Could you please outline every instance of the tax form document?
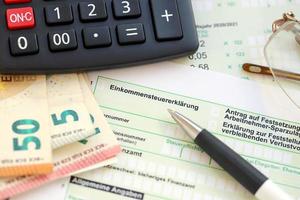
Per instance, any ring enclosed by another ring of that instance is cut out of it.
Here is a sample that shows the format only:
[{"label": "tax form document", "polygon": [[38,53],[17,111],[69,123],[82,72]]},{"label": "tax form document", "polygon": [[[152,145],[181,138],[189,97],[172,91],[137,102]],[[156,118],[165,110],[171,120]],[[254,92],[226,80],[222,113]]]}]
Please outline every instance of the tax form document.
[{"label": "tax form document", "polygon": [[254,199],[251,195],[222,169],[184,134],[167,113],[168,108],[178,111],[189,117],[206,128],[240,154],[269,177],[284,190],[297,199],[300,199],[300,116],[277,87],[273,87],[214,72],[205,72],[172,63],[159,63],[159,64],[115,70],[96,72],[89,74],[94,87],[94,94],[99,104],[123,148],[118,163],[104,168],[81,174],[72,176],[69,181],[65,200],[128,199],[206,199],[230,200]]},{"label": "tax form document", "polygon": [[[10,200],[31,200],[36,199],[51,200],[55,199],[56,200],[63,200],[65,197],[66,192],[69,180],[68,176],[67,178],[60,179],[50,183],[44,185],[33,190],[28,191],[17,196],[10,198]],[[73,173],[72,175],[74,175],[102,167],[108,165],[112,164],[117,163],[117,159],[115,157],[107,160],[98,164]]]},{"label": "tax form document", "polygon": [[266,64],[263,54],[263,48],[272,32],[272,22],[282,17],[283,12],[293,11],[296,16],[300,16],[300,0],[192,0],[193,8],[196,21],[200,45],[199,49],[195,54],[181,59],[174,60],[174,62],[184,64],[188,67],[194,68],[200,70],[210,70],[220,72],[242,78],[260,81],[266,84],[272,81],[271,77],[247,73],[242,70],[242,64],[247,62],[264,65]]}]

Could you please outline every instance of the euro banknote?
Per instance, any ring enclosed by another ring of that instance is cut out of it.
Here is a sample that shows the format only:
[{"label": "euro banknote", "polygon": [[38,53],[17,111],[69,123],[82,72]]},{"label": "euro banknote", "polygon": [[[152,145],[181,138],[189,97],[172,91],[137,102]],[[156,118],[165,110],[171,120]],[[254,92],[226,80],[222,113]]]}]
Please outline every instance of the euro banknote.
[{"label": "euro banknote", "polygon": [[50,115],[49,113],[51,123],[50,130],[52,140],[52,148],[55,149],[60,147],[77,141],[87,137],[94,133],[94,127],[88,110],[86,106],[80,84],[78,78],[77,74],[61,74],[59,75],[47,75],[47,85],[49,108]]},{"label": "euro banknote", "polygon": [[45,76],[4,75],[0,75],[0,139],[0,144],[1,148],[0,157],[0,177],[50,173],[53,167],[52,162],[52,152],[50,138],[49,125],[48,108],[46,84]]},{"label": "euro banknote", "polygon": [[101,162],[106,162],[108,159],[113,158],[119,153],[121,149],[113,133],[109,127],[102,112],[101,112],[95,99],[86,81],[79,75],[80,86],[84,92],[84,101],[90,114],[92,117],[94,125],[94,134],[87,138],[78,142],[68,145],[62,147],[53,151],[54,169],[52,173],[44,175],[34,176],[30,176],[4,179],[0,179],[0,199],[8,198],[37,187],[48,182],[62,178],[81,171],[85,169],[89,169],[93,166],[101,166]]}]

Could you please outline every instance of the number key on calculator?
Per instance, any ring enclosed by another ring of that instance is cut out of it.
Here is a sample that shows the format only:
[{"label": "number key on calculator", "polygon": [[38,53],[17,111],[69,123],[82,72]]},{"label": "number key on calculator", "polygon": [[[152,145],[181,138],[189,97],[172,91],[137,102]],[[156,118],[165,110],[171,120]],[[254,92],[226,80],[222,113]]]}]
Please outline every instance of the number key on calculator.
[{"label": "number key on calculator", "polygon": [[0,22],[0,68],[0,73],[52,73],[85,71],[121,67],[159,61],[187,55],[197,50],[198,46],[197,32],[190,0],[0,0],[0,13],[4,14]]}]

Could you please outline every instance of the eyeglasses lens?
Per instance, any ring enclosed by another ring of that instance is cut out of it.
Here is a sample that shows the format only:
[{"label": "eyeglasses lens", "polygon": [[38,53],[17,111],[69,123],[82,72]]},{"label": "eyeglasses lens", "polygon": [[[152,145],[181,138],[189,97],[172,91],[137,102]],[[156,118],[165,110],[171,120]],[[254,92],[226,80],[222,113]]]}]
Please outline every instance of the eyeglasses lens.
[{"label": "eyeglasses lens", "polygon": [[270,67],[274,77],[282,89],[296,106],[300,109],[300,24],[296,22],[287,22],[279,28],[271,37],[264,49],[265,57],[267,62]]}]

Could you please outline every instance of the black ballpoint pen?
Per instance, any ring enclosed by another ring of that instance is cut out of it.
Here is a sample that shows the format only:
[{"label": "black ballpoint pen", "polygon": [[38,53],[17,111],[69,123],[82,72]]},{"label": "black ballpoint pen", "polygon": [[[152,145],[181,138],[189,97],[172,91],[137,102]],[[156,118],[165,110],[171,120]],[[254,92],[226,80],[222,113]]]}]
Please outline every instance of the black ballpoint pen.
[{"label": "black ballpoint pen", "polygon": [[202,128],[188,118],[177,112],[169,109],[168,110],[172,117],[177,123],[194,141],[201,148],[215,161],[226,171],[233,177],[259,200],[293,200],[288,194],[283,191],[269,179],[252,165],[233,150],[220,140],[206,130]]}]

